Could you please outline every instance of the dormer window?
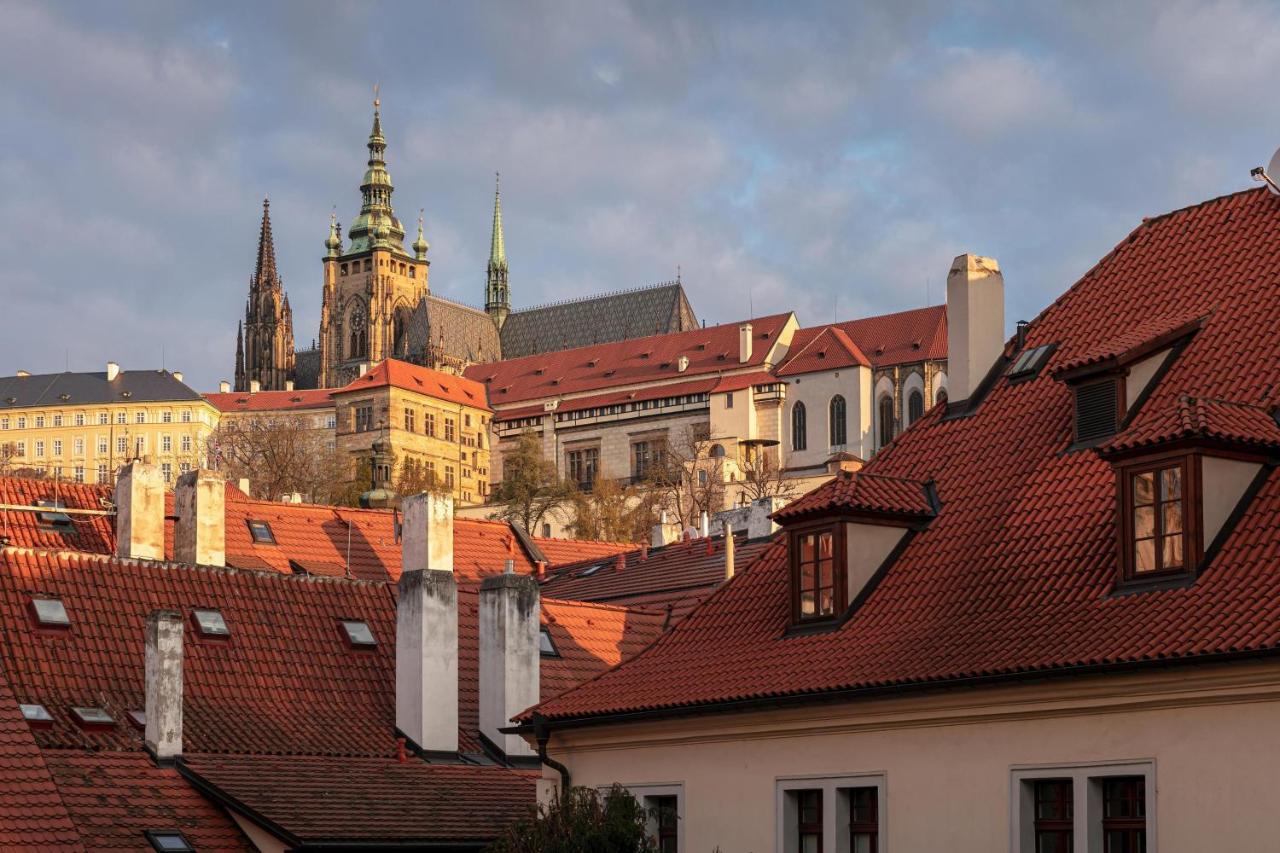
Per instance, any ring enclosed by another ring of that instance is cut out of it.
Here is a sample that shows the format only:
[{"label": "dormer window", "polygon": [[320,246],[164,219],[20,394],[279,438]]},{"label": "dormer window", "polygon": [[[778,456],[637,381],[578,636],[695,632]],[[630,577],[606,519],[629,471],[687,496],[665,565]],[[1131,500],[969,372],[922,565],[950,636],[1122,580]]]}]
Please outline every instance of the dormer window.
[{"label": "dormer window", "polygon": [[1188,460],[1186,457],[1154,465],[1125,470],[1126,541],[1126,574],[1129,579],[1135,579],[1186,573],[1194,563],[1196,549],[1191,546],[1188,513]]},{"label": "dormer window", "polygon": [[791,548],[793,591],[793,619],[796,623],[817,622],[833,619],[842,612],[845,606],[845,578],[843,550],[840,546],[841,524],[794,531],[791,535]]}]

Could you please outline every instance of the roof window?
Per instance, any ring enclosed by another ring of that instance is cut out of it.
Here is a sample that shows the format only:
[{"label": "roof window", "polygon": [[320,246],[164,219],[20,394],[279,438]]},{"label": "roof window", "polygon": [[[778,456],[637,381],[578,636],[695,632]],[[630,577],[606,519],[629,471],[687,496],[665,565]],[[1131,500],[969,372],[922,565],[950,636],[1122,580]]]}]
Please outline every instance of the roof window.
[{"label": "roof window", "polygon": [[53,717],[43,704],[33,703],[24,703],[19,706],[23,717],[29,724],[39,727],[50,727],[53,723]]},{"label": "roof window", "polygon": [[146,715],[145,710],[134,709],[127,712],[127,717],[132,726],[140,730],[145,730],[146,724]]},{"label": "roof window", "polygon": [[56,511],[66,509],[66,504],[59,500],[40,499],[35,502],[36,506],[50,509],[55,511],[41,512],[37,514],[38,521],[42,524],[58,527],[69,527],[72,522],[71,516],[64,512]]},{"label": "roof window", "polygon": [[195,849],[180,831],[174,830],[147,830],[145,836],[156,851],[163,851],[163,853],[182,853],[182,851],[191,851]]},{"label": "roof window", "polygon": [[1023,380],[1035,377],[1047,361],[1054,348],[1054,344],[1047,344],[1028,349],[1024,349],[1007,371],[1008,380]]},{"label": "roof window", "polygon": [[261,520],[251,520],[247,521],[252,539],[255,544],[269,544],[273,545],[277,544],[275,537],[269,522]]},{"label": "roof window", "polygon": [[578,577],[588,577],[598,572],[604,567],[605,563],[601,563],[590,566],[579,573]]},{"label": "roof window", "polygon": [[359,620],[342,620],[341,624],[348,642],[351,646],[365,648],[377,646],[377,641],[367,623]]},{"label": "roof window", "polygon": [[201,636],[205,637],[220,638],[230,637],[230,632],[225,620],[220,611],[213,609],[193,609],[192,614],[193,620]]},{"label": "roof window", "polygon": [[539,637],[539,648],[540,656],[545,657],[560,657],[559,653],[554,643],[547,627],[541,627]]},{"label": "roof window", "polygon": [[36,621],[41,627],[58,628],[66,628],[70,626],[69,617],[64,605],[59,598],[32,598],[31,605]]},{"label": "roof window", "polygon": [[72,706],[71,711],[72,715],[78,724],[84,728],[98,728],[113,727],[115,723],[114,718],[103,708],[91,706]]}]

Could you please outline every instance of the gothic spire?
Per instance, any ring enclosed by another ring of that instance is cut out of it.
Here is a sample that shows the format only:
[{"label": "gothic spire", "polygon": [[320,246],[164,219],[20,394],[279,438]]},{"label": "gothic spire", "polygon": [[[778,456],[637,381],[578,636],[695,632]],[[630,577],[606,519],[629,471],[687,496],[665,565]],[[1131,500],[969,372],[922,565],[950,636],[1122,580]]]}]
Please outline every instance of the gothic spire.
[{"label": "gothic spire", "polygon": [[500,193],[500,173],[495,173],[495,195],[491,239],[491,249],[489,261],[490,266],[500,266],[505,269],[507,264],[505,250]]},{"label": "gothic spire", "polygon": [[235,372],[235,390],[240,391],[247,390],[247,379],[245,375],[244,360],[243,335],[243,321],[238,322],[236,351]]},{"label": "gothic spire", "polygon": [[500,192],[500,175],[495,174],[495,195],[491,239],[491,249],[487,269],[486,300],[486,310],[500,330],[510,312],[510,304],[508,282],[508,266],[505,249]]},{"label": "gothic spire", "polygon": [[269,210],[269,198],[264,198],[263,205],[263,211],[255,270],[251,283],[251,289],[254,293],[264,287],[276,290],[280,289],[280,283],[276,263]]},{"label": "gothic spire", "polygon": [[391,178],[385,167],[386,140],[383,134],[380,121],[380,99],[375,85],[373,125],[368,140],[369,158],[361,187],[362,205],[360,213],[353,222],[349,232],[351,241],[348,253],[367,251],[377,247],[403,250],[404,228],[395,216],[390,199],[394,190]]}]

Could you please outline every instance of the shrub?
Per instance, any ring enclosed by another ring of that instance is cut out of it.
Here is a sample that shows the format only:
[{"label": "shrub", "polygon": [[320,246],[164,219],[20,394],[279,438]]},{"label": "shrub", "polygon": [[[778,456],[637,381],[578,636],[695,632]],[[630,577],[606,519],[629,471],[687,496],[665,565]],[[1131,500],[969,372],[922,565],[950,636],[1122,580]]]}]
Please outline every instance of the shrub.
[{"label": "shrub", "polygon": [[488,848],[489,853],[652,853],[656,849],[647,832],[647,814],[643,806],[626,790],[616,785],[603,795],[591,788],[579,787],[572,788],[566,797],[558,798],[552,805],[513,825],[501,838]]}]

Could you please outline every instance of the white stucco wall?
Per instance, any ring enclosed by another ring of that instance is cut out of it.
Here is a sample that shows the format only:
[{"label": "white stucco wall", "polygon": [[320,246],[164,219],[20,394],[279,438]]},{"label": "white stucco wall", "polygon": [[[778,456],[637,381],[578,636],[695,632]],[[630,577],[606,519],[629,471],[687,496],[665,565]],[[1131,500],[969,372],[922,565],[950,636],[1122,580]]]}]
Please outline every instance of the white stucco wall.
[{"label": "white stucco wall", "polygon": [[[805,467],[822,465],[834,451],[829,442],[829,407],[831,399],[838,393],[845,398],[847,441],[843,449],[867,460],[871,454],[871,417],[870,400],[871,370],[865,367],[849,367],[844,369],[793,376],[787,379],[787,395],[783,427],[784,464],[788,467]],[[807,414],[807,448],[803,451],[793,451],[792,413],[796,402],[804,402]]]}]

